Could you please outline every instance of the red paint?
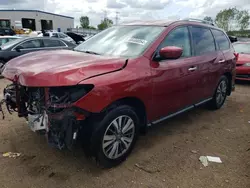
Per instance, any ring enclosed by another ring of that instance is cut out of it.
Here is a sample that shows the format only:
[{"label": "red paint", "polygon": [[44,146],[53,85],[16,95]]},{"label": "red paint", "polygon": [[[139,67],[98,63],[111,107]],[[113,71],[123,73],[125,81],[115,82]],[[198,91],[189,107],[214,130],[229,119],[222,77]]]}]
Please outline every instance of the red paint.
[{"label": "red paint", "polygon": [[[250,63],[250,54],[240,54],[239,53],[238,58],[236,69],[236,79],[239,80],[245,80],[250,81],[250,66],[246,66],[243,64]],[[247,78],[243,78],[238,75],[249,75],[249,77]]]},{"label": "red paint", "polygon": [[182,48],[181,48],[174,46],[169,46],[162,48],[159,53],[160,53],[161,56],[169,59],[177,59],[181,57],[183,51]]},{"label": "red paint", "polygon": [[[165,22],[165,25],[169,25],[161,35],[150,45],[140,57],[134,58],[130,58],[126,65],[126,59],[100,56],[71,51],[64,50],[37,52],[25,55],[12,60],[8,62],[2,75],[11,80],[18,74],[20,85],[41,87],[62,86],[81,84],[93,84],[94,88],[87,94],[73,104],[73,105],[90,112],[98,113],[117,100],[130,97],[136,98],[142,102],[146,109],[148,121],[152,121],[157,119],[170,113],[208,98],[212,97],[220,77],[225,73],[229,73],[233,74],[235,67],[235,58],[232,49],[224,52],[219,51],[204,55],[157,62],[152,59],[154,52],[169,32],[173,29],[181,25],[187,25],[191,22],[182,22],[171,23]],[[164,22],[150,22],[143,25],[164,25]],[[192,22],[192,25],[199,25],[208,26],[203,24]],[[188,69],[197,67],[193,71]],[[220,60],[226,60],[222,63],[219,63]],[[234,75],[232,81],[234,82]]]}]

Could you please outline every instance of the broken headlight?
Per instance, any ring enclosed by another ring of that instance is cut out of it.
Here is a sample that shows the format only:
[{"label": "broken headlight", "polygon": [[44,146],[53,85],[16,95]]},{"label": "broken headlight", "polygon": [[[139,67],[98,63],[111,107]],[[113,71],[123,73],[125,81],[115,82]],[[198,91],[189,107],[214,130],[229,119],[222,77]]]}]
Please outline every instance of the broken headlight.
[{"label": "broken headlight", "polygon": [[49,96],[50,104],[62,104],[60,105],[67,104],[71,104],[75,102],[92,90],[94,86],[90,84],[86,85],[81,85],[71,86],[53,87],[49,88]]}]

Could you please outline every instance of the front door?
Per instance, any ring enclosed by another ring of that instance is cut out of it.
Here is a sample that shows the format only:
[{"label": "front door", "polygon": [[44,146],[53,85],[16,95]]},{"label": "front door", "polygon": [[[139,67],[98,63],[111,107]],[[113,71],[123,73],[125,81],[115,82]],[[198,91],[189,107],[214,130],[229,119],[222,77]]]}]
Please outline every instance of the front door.
[{"label": "front door", "polygon": [[[195,62],[194,59],[192,50],[191,45],[190,35],[188,27],[178,27],[170,32],[159,46],[155,56],[151,63],[152,67],[153,85],[153,103],[155,111],[153,117],[156,120],[182,109],[190,107],[194,102],[198,95],[198,87],[201,77],[199,69],[199,62]],[[182,57],[176,60],[162,59],[159,54],[160,49],[167,46],[177,46],[183,49]]]}]

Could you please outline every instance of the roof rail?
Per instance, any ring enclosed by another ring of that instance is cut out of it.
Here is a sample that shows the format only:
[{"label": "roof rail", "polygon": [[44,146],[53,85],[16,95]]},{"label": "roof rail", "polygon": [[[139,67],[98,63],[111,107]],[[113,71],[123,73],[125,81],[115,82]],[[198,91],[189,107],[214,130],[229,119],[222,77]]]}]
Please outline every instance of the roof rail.
[{"label": "roof rail", "polygon": [[198,22],[211,25],[214,26],[218,26],[213,22],[211,22],[206,20],[191,18],[185,18],[180,20],[187,21],[191,21]]}]

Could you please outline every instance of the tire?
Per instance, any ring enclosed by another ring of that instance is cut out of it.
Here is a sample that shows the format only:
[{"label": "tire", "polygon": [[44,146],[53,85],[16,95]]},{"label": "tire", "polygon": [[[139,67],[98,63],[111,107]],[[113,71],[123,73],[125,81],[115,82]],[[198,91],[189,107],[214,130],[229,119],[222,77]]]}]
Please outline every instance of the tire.
[{"label": "tire", "polygon": [[209,104],[209,106],[212,110],[216,110],[221,108],[225,102],[227,95],[229,87],[228,81],[227,77],[223,75],[220,79],[217,86],[214,94],[212,99]]},{"label": "tire", "polygon": [[0,60],[0,78],[4,78],[3,77],[1,74],[3,70],[2,70],[4,66],[5,62],[6,61]]},{"label": "tire", "polygon": [[93,129],[92,135],[90,141],[90,147],[94,156],[96,160],[99,165],[105,168],[110,168],[116,166],[124,161],[131,152],[136,142],[138,136],[139,130],[139,119],[134,109],[127,105],[122,105],[114,108],[107,112],[102,119],[102,120],[97,123],[94,130]]}]

